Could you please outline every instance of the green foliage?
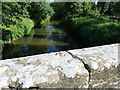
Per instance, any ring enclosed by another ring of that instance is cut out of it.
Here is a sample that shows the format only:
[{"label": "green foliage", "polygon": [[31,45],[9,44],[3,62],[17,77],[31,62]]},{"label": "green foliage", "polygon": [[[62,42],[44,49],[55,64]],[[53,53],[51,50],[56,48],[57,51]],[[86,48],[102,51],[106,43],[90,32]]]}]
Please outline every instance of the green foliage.
[{"label": "green foliage", "polygon": [[82,3],[76,2],[69,2],[65,3],[66,12],[65,10],[66,13],[66,16],[67,18],[72,17],[77,17],[81,15],[82,15],[83,12],[82,5],[83,7]]},{"label": "green foliage", "polygon": [[29,9],[30,14],[30,18],[33,19],[34,23],[35,21],[35,26],[39,26],[38,27],[45,21],[49,21],[54,12],[52,8],[50,7],[49,3],[41,2],[39,2],[35,3],[37,2],[33,2],[29,5],[31,6]]},{"label": "green foliage", "polygon": [[72,33],[72,35],[76,36],[72,38],[76,38],[77,36],[77,43],[79,40],[79,44],[83,46],[84,47],[99,45],[108,44],[113,43],[120,42],[120,22],[113,20],[109,20],[111,19],[103,17],[95,18],[85,17],[82,17],[78,18],[74,18],[67,20],[69,21],[64,22],[65,26],[67,26],[67,28],[68,32]]},{"label": "green foliage", "polygon": [[[23,37],[23,36],[28,34],[31,30],[31,29],[34,25],[34,23],[33,22],[34,20],[35,23],[35,25],[39,26],[46,21],[50,20],[50,19],[53,14],[54,13],[52,8],[50,7],[49,3],[41,2],[3,2],[2,5],[2,32],[3,36],[2,40],[6,43],[20,38]],[[29,18],[33,19],[33,21],[29,20]]]},{"label": "green foliage", "polygon": [[[78,38],[83,45],[88,46],[105,44],[110,43],[119,42],[119,37],[120,33],[119,28],[120,30],[120,22],[113,20],[108,19],[110,18],[100,17],[103,15],[112,15],[119,16],[120,14],[119,5],[120,7],[120,2],[116,2],[112,3],[113,2],[101,2],[96,5],[92,2],[58,2],[49,3],[43,2],[3,2],[2,5],[2,27],[3,39],[5,43],[20,38],[29,33],[35,22],[35,26],[38,27],[50,20],[53,15],[53,20],[54,19],[56,19],[60,20],[60,19],[64,20],[66,19],[65,23],[67,26],[68,30],[76,36],[78,36]],[[34,23],[30,20],[31,18],[34,22]]]},{"label": "green foliage", "polygon": [[60,20],[64,18],[65,11],[64,2],[54,2],[50,3],[50,4],[54,11],[55,12],[52,19],[56,20]]},{"label": "green foliage", "polygon": [[94,3],[90,2],[69,2],[65,3],[65,5],[66,11],[65,9],[66,18],[72,18],[84,16],[91,16],[92,17],[101,15],[100,14],[100,13],[97,7]]},{"label": "green foliage", "polygon": [[19,21],[17,18],[16,20],[16,24],[14,25],[7,25],[9,26],[3,25],[2,28],[3,32],[2,30],[3,35],[2,40],[6,42],[8,42],[21,38],[19,37],[23,37],[23,36],[28,34],[31,30],[31,29],[34,25],[33,21],[29,20],[31,19],[26,18],[22,18],[20,17]]},{"label": "green foliage", "polygon": [[110,2],[99,2],[98,5],[99,11],[100,9],[100,14],[103,15],[108,11],[110,4]]},{"label": "green foliage", "polygon": [[120,9],[119,8],[120,6],[120,2],[110,2],[109,8],[108,9],[106,13],[107,15],[112,16],[118,16],[119,18],[120,14]]},{"label": "green foliage", "polygon": [[11,25],[15,24],[15,20],[13,20],[17,17],[22,17],[26,18],[27,17],[28,19],[29,15],[29,12],[27,12],[27,7],[28,9],[29,5],[27,2],[17,2],[19,3],[15,2],[3,2],[2,5],[2,21],[5,25],[9,25],[13,24]]},{"label": "green foliage", "polygon": [[116,2],[114,5],[113,11],[112,11],[114,15],[119,16],[120,16],[120,8],[119,10],[120,6],[120,2]]},{"label": "green foliage", "polygon": [[3,2],[2,5],[2,40],[6,43],[20,38],[29,33],[31,29],[34,25],[32,21],[29,19],[28,20],[29,16],[29,12],[27,10],[28,7],[30,6],[28,2]]},{"label": "green foliage", "polygon": [[4,41],[0,40],[0,51],[2,47],[4,45]]}]

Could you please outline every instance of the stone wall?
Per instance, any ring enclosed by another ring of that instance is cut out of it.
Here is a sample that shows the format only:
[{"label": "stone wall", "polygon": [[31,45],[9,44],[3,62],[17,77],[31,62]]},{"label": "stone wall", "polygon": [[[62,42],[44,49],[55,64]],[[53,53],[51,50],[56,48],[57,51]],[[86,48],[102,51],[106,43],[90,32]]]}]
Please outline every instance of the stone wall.
[{"label": "stone wall", "polygon": [[54,53],[44,54],[37,55],[24,57],[11,59],[3,60],[0,61],[0,88],[49,88],[117,88],[115,89],[120,88],[120,62],[118,57],[119,51],[118,53],[119,48],[119,44],[111,44],[113,45],[108,45],[95,47],[87,48],[72,50],[58,52]]}]

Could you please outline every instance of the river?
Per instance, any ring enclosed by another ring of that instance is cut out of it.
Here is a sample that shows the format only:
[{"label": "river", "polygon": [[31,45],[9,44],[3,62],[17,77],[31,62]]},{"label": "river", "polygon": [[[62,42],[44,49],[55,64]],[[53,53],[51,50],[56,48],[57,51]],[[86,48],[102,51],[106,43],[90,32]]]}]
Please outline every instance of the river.
[{"label": "river", "polygon": [[41,28],[36,28],[32,29],[30,33],[29,34],[29,35],[23,37],[15,41],[13,41],[9,44],[4,45],[2,52],[2,59],[7,59],[20,57],[32,55],[47,53],[54,52],[62,51],[67,50],[74,49],[78,48],[78,47],[72,38],[61,28],[56,27],[56,25],[59,23],[55,21],[51,21],[49,24]]}]

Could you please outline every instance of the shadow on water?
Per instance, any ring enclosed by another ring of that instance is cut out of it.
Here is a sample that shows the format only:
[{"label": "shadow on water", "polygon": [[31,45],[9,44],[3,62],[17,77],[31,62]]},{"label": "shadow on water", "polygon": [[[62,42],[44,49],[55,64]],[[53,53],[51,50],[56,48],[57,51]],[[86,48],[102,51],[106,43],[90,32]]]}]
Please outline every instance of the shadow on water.
[{"label": "shadow on water", "polygon": [[52,21],[51,24],[43,28],[35,29],[32,30],[29,35],[26,36],[18,40],[11,42],[10,44],[4,45],[3,49],[2,54],[3,59],[13,58],[26,56],[31,55],[46,53],[55,52],[66,50],[78,48],[74,41],[67,34],[64,30],[60,28],[57,28],[53,25],[57,23],[57,24],[59,23],[55,21]]}]

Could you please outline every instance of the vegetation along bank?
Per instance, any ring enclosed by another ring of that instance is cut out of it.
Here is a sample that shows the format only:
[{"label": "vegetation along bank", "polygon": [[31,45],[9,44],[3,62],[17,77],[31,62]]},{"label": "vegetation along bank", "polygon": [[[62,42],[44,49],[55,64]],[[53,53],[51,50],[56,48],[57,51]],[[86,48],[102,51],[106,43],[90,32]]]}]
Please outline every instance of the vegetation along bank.
[{"label": "vegetation along bank", "polygon": [[[78,44],[81,48],[86,47],[99,45],[103,45],[107,44],[116,43],[120,42],[120,22],[118,18],[117,20],[117,17],[120,17],[120,11],[118,9],[120,5],[120,2],[102,2],[102,3],[100,2],[96,4],[92,2],[71,2],[67,3],[61,3],[59,4],[63,4],[64,14],[59,18],[56,19],[61,19],[64,21],[61,24],[71,36]],[[115,17],[113,18],[109,18],[111,17]],[[56,5],[55,3],[54,7]],[[116,20],[115,18],[116,17]]]},{"label": "vegetation along bank", "polygon": [[41,27],[41,24],[46,21],[49,21],[50,19],[50,18],[54,12],[53,11],[53,10],[48,3],[44,2],[36,2],[38,3],[34,2],[2,2],[2,26],[1,24],[2,28],[2,40],[0,40],[0,43],[5,44],[3,43],[8,43],[14,40],[16,40],[28,34],[29,34],[29,33],[33,27]]},{"label": "vegetation along bank", "polygon": [[[50,20],[56,20],[60,21],[61,20],[62,22],[60,27],[62,27],[66,29],[66,30],[71,36],[77,42],[80,47],[84,47],[100,45],[120,42],[120,23],[119,19],[115,19],[115,17],[120,17],[120,9],[119,11],[120,2],[97,2],[99,3],[91,2],[49,2],[51,3],[43,2],[3,2],[2,5],[2,31],[3,37],[1,42],[4,43],[8,43],[14,40],[16,40],[26,35],[30,32],[33,27],[41,27],[41,25],[47,21],[47,22]],[[114,19],[110,19],[113,17],[114,17]]]}]

